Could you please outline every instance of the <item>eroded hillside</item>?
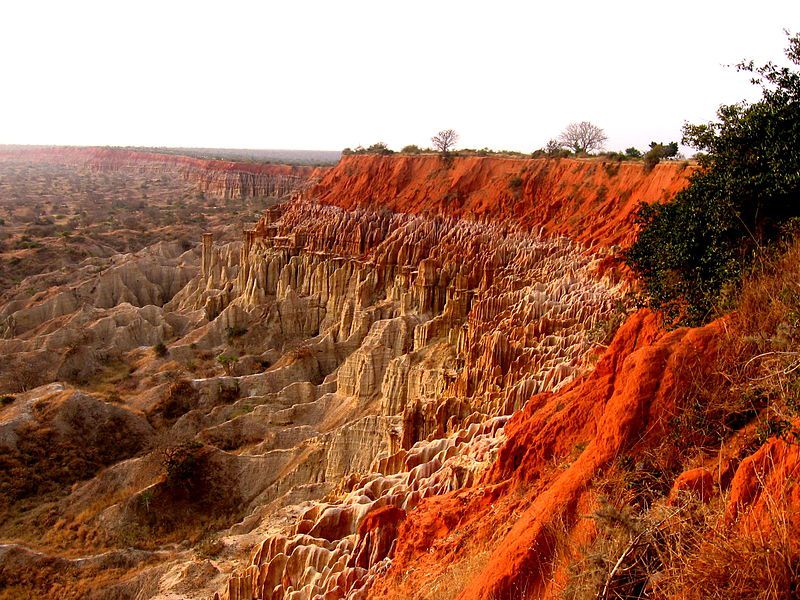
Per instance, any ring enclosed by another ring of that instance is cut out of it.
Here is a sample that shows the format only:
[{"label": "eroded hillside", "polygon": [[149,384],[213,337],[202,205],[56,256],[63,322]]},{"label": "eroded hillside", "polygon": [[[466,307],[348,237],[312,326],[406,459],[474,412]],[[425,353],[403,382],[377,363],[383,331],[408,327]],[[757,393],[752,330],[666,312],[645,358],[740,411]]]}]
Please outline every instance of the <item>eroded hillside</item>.
[{"label": "eroded hillside", "polygon": [[[606,164],[590,161],[366,156],[348,158],[287,201],[270,208],[232,244],[204,234],[200,246],[182,253],[165,243],[130,256],[93,277],[37,300],[4,306],[4,351],[20,367],[41,360],[34,373],[46,385],[14,395],[0,413],[4,498],[0,582],[47,597],[220,598],[526,598],[557,593],[569,578],[557,532],[579,542],[598,534],[578,517],[598,503],[597,481],[622,457],[667,434],[668,418],[685,384],[685,364],[713,351],[720,326],[664,334],[653,315],[641,311],[628,318],[627,282],[615,268],[614,245],[631,240],[634,205],[663,200],[682,186],[691,167],[667,162],[648,172],[639,164]],[[95,364],[83,377],[65,377],[68,370]]]},{"label": "eroded hillside", "polygon": [[392,157],[368,155],[343,157],[338,167],[325,173],[310,195],[322,202],[350,209],[359,206],[369,206],[403,212],[452,216],[499,222],[513,221],[531,230],[542,228],[550,235],[561,234],[585,245],[607,247],[629,244],[635,235],[634,213],[640,202],[658,202],[667,200],[686,185],[688,178],[697,167],[684,162],[665,162],[648,171],[641,163],[593,159],[510,159],[472,156],[444,160],[434,155]]}]

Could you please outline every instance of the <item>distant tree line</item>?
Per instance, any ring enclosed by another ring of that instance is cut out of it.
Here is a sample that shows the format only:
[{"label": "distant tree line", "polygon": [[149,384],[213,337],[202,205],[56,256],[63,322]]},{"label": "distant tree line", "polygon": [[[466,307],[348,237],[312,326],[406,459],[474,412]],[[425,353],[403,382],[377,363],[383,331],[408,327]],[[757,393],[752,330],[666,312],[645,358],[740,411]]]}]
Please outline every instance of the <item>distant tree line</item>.
[{"label": "distant tree line", "polygon": [[[510,150],[496,150],[486,147],[479,149],[470,148],[454,149],[460,135],[453,129],[443,130],[431,138],[432,146],[423,148],[414,144],[404,146],[399,153],[407,155],[430,154],[437,153],[443,156],[498,156],[518,158],[537,158],[598,157],[620,162],[630,160],[643,161],[648,171],[664,159],[680,158],[677,142],[651,142],[648,150],[644,153],[634,147],[629,147],[623,152],[602,152],[607,137],[604,130],[588,121],[582,121],[569,124],[558,137],[550,140],[544,147],[529,153]],[[367,154],[390,155],[397,153],[380,141],[366,147],[360,145],[353,148],[347,147],[342,150],[342,156]]]}]

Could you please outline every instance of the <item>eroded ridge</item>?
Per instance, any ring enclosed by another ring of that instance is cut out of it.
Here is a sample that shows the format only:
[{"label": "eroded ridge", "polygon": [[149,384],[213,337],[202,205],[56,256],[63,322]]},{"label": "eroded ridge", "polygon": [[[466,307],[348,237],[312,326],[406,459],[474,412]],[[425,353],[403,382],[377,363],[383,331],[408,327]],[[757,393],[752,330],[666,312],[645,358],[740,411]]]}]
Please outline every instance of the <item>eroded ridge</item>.
[{"label": "eroded ridge", "polygon": [[397,528],[422,497],[453,491],[471,483],[492,461],[501,442],[504,421],[534,393],[556,389],[582,370],[605,322],[613,317],[623,289],[599,269],[601,259],[564,238],[548,238],[506,225],[363,210],[349,211],[296,198],[288,205],[270,210],[253,230],[246,231],[238,258],[205,240],[202,277],[172,301],[207,310],[208,318],[235,328],[252,322],[256,314],[275,340],[305,339],[301,346],[274,366],[285,370],[299,363],[319,378],[315,401],[326,406],[315,429],[329,431],[324,454],[324,480],[332,487],[325,502],[311,502],[280,527],[261,526],[270,533],[258,546],[248,566],[229,580],[222,598],[360,598],[391,561]]}]

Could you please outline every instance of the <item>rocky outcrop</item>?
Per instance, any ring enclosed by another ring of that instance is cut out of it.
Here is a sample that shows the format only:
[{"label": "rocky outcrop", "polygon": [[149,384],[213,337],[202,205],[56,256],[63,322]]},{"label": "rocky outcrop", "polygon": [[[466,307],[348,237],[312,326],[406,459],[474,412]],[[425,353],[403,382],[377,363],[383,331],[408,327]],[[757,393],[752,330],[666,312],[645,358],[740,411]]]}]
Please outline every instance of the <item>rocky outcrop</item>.
[{"label": "rocky outcrop", "polygon": [[257,548],[250,566],[241,575],[231,579],[223,596],[235,600],[257,597],[273,599],[290,597],[305,598],[323,597],[350,598],[365,597],[364,592],[390,564],[399,526],[405,521],[405,515],[425,497],[446,493],[472,483],[476,474],[490,464],[502,439],[500,433],[505,417],[489,420],[483,425],[474,425],[446,439],[420,443],[385,462],[386,466],[396,462],[400,467],[398,473],[375,473],[367,476],[349,478],[345,498],[334,504],[315,504],[300,517],[292,532],[270,537]]},{"label": "rocky outcrop", "polygon": [[0,353],[7,357],[0,366],[0,389],[11,391],[27,389],[56,380],[83,378],[93,373],[102,362],[140,346],[151,346],[186,332],[197,323],[195,318],[166,311],[161,307],[175,296],[198,272],[196,254],[191,251],[184,252],[179,243],[157,245],[134,254],[113,256],[110,267],[77,274],[78,282],[53,288],[29,298],[17,298],[0,307]]},{"label": "rocky outcrop", "polygon": [[[638,165],[569,161],[364,156],[345,159],[314,187],[271,209],[235,243],[219,244],[208,233],[197,251],[178,256],[131,259],[66,288],[4,308],[7,350],[16,356],[66,344],[71,365],[92,363],[92,355],[134,350],[138,372],[123,400],[158,439],[188,443],[207,483],[172,505],[161,449],[145,450],[76,485],[59,504],[60,520],[53,532],[88,530],[104,543],[119,543],[130,526],[145,528],[157,540],[165,517],[176,527],[231,525],[217,531],[225,555],[213,561],[183,545],[150,579],[141,597],[182,595],[192,568],[209,575],[190,586],[196,596],[234,599],[411,597],[430,572],[440,573],[468,543],[497,552],[472,587],[502,597],[528,568],[544,570],[550,561],[547,533],[557,517],[569,519],[589,480],[657,419],[658,408],[677,390],[673,365],[708,346],[713,331],[661,333],[652,314],[639,313],[623,328],[589,376],[609,333],[624,316],[626,283],[612,267],[616,244],[627,242],[635,202],[657,200],[683,186],[687,172],[667,163],[646,174]],[[99,169],[200,169],[193,161],[155,159],[116,152],[79,153]],[[232,171],[198,184],[221,196],[267,189]],[[155,361],[149,348],[160,336],[169,356]],[[94,336],[84,351],[71,335],[79,331]],[[565,468],[559,463],[578,447],[584,448]]]},{"label": "rocky outcrop", "polygon": [[[361,597],[389,564],[395,547],[391,533],[423,498],[471,486],[492,461],[504,438],[503,423],[530,395],[559,388],[585,369],[584,359],[594,346],[594,329],[613,316],[624,285],[599,268],[602,258],[563,238],[546,238],[513,224],[503,225],[357,209],[352,211],[299,199],[266,215],[253,231],[245,232],[235,285],[220,289],[216,273],[225,261],[212,244],[206,250],[206,282],[181,301],[204,307],[223,297],[232,299],[219,314],[238,313],[243,320],[256,313],[284,338],[311,337],[315,340],[292,358],[315,361],[321,367],[341,425],[324,434],[324,422],[334,416],[330,409],[313,426],[324,441],[325,481],[334,483],[346,477],[342,500],[326,504],[314,503],[290,528],[263,541],[246,571],[229,581],[227,598],[266,598]],[[387,524],[372,513],[387,510]]]},{"label": "rocky outcrop", "polygon": [[[710,353],[721,328],[719,322],[698,330],[681,329],[664,336],[654,315],[641,311],[631,318],[621,329],[591,375],[558,392],[534,396],[505,426],[506,440],[492,466],[474,489],[425,503],[410,515],[398,536],[397,548],[390,572],[375,589],[375,597],[401,598],[410,591],[403,575],[410,569],[431,569],[432,579],[443,570],[434,565],[457,546],[486,547],[494,549],[487,563],[462,584],[460,598],[512,597],[521,590],[533,597],[542,597],[550,583],[556,550],[555,533],[570,529],[592,479],[646,434],[664,426],[663,417],[686,385],[684,365]],[[563,469],[552,469],[553,461],[564,461],[573,456]],[[580,452],[575,456],[575,445],[580,443]]]},{"label": "rocky outcrop", "polygon": [[[272,216],[262,221],[254,232],[246,232],[248,252],[241,254],[235,286],[231,277],[216,279],[224,259],[211,246],[205,287],[194,292],[193,307],[215,305],[210,317],[217,311],[230,312],[235,306],[248,312],[259,308],[285,337],[327,334],[344,360],[336,361],[338,389],[345,395],[365,400],[387,393],[408,397],[409,384],[416,416],[407,421],[417,423],[416,439],[446,430],[451,416],[457,422],[475,411],[487,417],[510,413],[534,392],[555,388],[580,368],[580,358],[592,345],[590,332],[613,313],[622,285],[600,273],[599,260],[565,239],[545,239],[513,227],[367,211],[349,211],[298,200],[290,205],[277,223]],[[433,366],[434,376],[418,366],[422,359],[435,356],[448,364]],[[423,406],[418,389],[428,386],[427,397],[436,397],[436,406]],[[214,304],[219,298],[234,298],[228,306]],[[397,406],[397,397],[387,397],[384,406]],[[405,380],[413,372],[410,382],[397,382],[398,374]]]}]

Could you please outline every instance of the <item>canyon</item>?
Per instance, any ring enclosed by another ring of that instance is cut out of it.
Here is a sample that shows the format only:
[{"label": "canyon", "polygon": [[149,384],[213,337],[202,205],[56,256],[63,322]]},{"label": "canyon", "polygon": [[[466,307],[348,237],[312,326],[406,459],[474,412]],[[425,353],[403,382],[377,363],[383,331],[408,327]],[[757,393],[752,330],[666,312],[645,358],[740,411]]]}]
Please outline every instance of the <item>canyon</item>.
[{"label": "canyon", "polygon": [[[103,252],[56,272],[31,274],[5,291],[0,308],[0,394],[9,399],[0,406],[0,584],[21,597],[242,600],[408,598],[512,599],[558,597],[570,577],[564,552],[600,535],[597,521],[585,517],[601,504],[603,479],[642,459],[669,434],[670,422],[695,374],[709,369],[726,323],[667,331],[655,313],[636,308],[632,282],[620,254],[635,236],[638,203],[664,202],[686,186],[695,165],[668,160],[648,170],[641,163],[591,159],[516,159],[470,156],[346,156],[334,168],[229,162],[119,149],[52,148],[0,153],[0,159],[124,177],[172,178],[217,202],[271,198],[247,210],[259,218],[199,232],[191,245],[167,237],[131,252]],[[731,527],[765,511],[766,490],[786,485],[800,462],[797,446],[774,437],[754,452],[730,448],[715,469],[703,463],[665,478],[665,499],[685,492],[724,496]]]}]

